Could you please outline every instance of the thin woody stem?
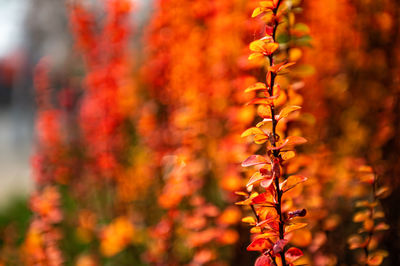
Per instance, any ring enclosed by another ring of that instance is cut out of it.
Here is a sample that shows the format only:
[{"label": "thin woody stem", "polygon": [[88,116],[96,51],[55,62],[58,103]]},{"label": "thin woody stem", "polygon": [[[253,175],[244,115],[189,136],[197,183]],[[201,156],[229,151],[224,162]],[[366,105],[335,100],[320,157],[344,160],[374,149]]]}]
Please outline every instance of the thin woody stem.
[{"label": "thin woody stem", "polygon": [[[284,224],[285,224],[282,213],[282,195],[283,193],[279,186],[279,181],[280,175],[276,175],[274,182],[276,190],[276,210],[279,217],[279,237],[281,240],[284,239]],[[273,103],[271,103],[270,108],[272,120],[272,134],[273,140],[271,144],[276,148],[276,140],[278,139],[276,131],[277,120],[275,118],[275,107]],[[273,96],[273,89],[275,84],[276,74],[271,72],[271,81],[269,91],[270,98]],[[276,42],[276,33],[278,25],[278,21],[275,19],[273,28],[272,37],[273,42]],[[276,159],[278,159],[279,165],[281,161],[280,158],[280,154],[279,150],[273,150],[273,154]],[[280,253],[283,266],[286,266],[285,253],[283,249]],[[279,0],[276,7],[273,11],[274,18],[275,17],[282,1],[283,0]],[[270,68],[274,65],[273,55],[272,54],[268,56],[269,60]]]}]

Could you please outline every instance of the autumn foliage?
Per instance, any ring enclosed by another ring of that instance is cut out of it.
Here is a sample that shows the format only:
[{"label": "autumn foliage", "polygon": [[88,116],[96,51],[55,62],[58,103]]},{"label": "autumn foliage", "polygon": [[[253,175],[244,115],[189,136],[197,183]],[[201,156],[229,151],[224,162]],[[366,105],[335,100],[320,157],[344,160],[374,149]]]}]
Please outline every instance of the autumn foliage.
[{"label": "autumn foliage", "polygon": [[0,212],[0,232],[3,238],[0,251],[0,265],[167,265],[219,265],[398,265],[399,243],[398,181],[399,87],[399,4],[389,1],[214,0],[154,0],[146,18],[142,16],[142,3],[128,0],[105,0],[101,1],[67,1],[65,7],[72,46],[68,66],[61,79],[54,73],[51,56],[41,59],[33,70],[36,106],[35,146],[31,161],[35,187],[26,203],[29,220],[23,228],[10,218],[4,222]]}]

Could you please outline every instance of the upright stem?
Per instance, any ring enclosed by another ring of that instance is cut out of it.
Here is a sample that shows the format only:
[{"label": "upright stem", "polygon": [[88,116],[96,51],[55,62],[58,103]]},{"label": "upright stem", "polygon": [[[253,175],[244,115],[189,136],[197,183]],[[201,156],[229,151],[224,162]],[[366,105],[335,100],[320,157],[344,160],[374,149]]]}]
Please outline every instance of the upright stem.
[{"label": "upright stem", "polygon": [[[282,213],[282,190],[280,189],[279,182],[280,174],[275,176],[275,180],[274,180],[276,191],[276,210],[279,217],[279,237],[281,240],[284,239],[284,221]],[[273,140],[271,144],[276,148],[276,142],[277,138],[276,129],[277,121],[275,118],[275,107],[273,103],[271,103],[270,108],[272,120],[272,132]],[[271,72],[271,85],[269,89],[269,94],[271,98],[273,95],[273,89],[275,84],[276,74]],[[273,28],[272,38],[273,42],[276,42],[276,32],[278,25],[278,21],[275,20]],[[285,253],[283,249],[280,253],[283,266],[286,266]],[[278,160],[280,165],[280,155],[279,150],[274,150],[273,153],[274,157]],[[282,1],[283,0],[279,0],[277,6],[273,11],[274,16],[276,15]],[[270,67],[274,65],[273,55],[268,56],[269,60]],[[274,162],[275,164],[275,159]]]}]

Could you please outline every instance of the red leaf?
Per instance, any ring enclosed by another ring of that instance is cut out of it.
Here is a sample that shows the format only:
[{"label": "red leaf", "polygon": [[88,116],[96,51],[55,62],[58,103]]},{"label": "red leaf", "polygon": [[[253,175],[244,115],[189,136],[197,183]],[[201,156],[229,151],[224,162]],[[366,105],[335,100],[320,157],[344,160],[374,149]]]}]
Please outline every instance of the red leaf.
[{"label": "red leaf", "polygon": [[301,257],[303,256],[303,252],[299,249],[294,247],[290,247],[285,254],[286,261],[289,263],[291,263],[295,261]]},{"label": "red leaf", "polygon": [[270,266],[274,265],[270,257],[268,256],[263,255],[259,257],[258,257],[255,263],[255,266]]},{"label": "red leaf", "polygon": [[261,238],[259,239],[255,239],[247,248],[248,251],[260,251],[267,250],[273,247],[272,246],[272,245],[268,239]]},{"label": "red leaf", "polygon": [[265,193],[262,193],[252,199],[252,203],[257,204],[268,204],[273,205],[274,203],[274,198],[272,194],[264,192]]}]

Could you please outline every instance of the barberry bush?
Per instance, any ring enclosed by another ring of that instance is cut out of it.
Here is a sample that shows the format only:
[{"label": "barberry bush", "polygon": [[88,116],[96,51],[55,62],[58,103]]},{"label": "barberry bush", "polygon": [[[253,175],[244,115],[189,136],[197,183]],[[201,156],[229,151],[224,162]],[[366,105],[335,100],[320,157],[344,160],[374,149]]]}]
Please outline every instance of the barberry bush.
[{"label": "barberry bush", "polygon": [[38,61],[32,71],[36,105],[35,145],[31,159],[32,179],[35,185],[28,199],[14,201],[0,215],[0,265],[167,265],[216,265],[399,265],[398,200],[399,96],[399,4],[395,1],[335,0],[313,1],[289,0],[153,0],[149,10],[145,11],[143,1],[119,0],[86,1],[65,1],[65,12],[68,23],[69,57],[61,72],[55,70],[55,62],[50,55]]}]

